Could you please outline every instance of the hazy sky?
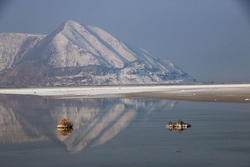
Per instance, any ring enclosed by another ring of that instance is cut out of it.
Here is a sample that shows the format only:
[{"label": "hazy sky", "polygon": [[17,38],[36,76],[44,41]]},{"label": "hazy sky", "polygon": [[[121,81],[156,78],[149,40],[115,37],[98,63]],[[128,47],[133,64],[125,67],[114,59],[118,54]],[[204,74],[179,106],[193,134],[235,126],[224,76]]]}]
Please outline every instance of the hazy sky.
[{"label": "hazy sky", "polygon": [[234,82],[250,82],[250,4],[248,0],[69,0],[5,0],[0,2],[0,33],[5,32],[15,32],[28,33],[49,34],[67,20],[71,19],[83,24],[96,26],[101,28],[108,32],[112,35],[125,42],[147,50],[157,57],[170,60],[199,81]]}]

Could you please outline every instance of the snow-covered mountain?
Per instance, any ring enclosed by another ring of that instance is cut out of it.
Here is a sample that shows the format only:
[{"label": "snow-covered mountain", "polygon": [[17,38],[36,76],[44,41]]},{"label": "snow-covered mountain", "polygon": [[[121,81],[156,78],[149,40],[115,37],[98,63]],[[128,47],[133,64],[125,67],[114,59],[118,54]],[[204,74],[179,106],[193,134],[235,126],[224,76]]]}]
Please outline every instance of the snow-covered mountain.
[{"label": "snow-covered mountain", "polygon": [[22,34],[18,33],[6,33],[0,34],[0,72],[1,78],[0,80],[1,86],[62,86],[85,85],[107,85],[130,84],[152,84],[175,83],[191,83],[196,81],[169,61],[162,60],[153,56],[145,50],[125,44],[103,30],[99,28],[91,26],[83,26],[72,20],[66,22],[53,32],[48,35]]}]

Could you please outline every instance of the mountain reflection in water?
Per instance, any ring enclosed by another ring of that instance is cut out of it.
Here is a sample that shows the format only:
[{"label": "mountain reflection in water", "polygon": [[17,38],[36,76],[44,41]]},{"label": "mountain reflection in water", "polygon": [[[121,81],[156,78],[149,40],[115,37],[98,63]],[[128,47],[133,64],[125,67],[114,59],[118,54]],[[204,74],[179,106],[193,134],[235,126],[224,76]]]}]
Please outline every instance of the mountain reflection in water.
[{"label": "mountain reflection in water", "polygon": [[[0,98],[0,143],[21,143],[51,140],[62,143],[66,146],[67,150],[71,152],[77,152],[82,150],[87,147],[98,146],[108,141],[117,135],[131,123],[135,118],[139,117],[143,119],[147,119],[147,116],[163,107],[166,109],[174,107],[175,101],[164,101],[148,99],[149,100],[141,99],[73,99],[69,100],[57,99],[51,99],[29,96],[1,96]],[[64,118],[66,118],[73,122],[74,128],[70,135],[62,135],[56,131],[56,127],[57,121]]]}]

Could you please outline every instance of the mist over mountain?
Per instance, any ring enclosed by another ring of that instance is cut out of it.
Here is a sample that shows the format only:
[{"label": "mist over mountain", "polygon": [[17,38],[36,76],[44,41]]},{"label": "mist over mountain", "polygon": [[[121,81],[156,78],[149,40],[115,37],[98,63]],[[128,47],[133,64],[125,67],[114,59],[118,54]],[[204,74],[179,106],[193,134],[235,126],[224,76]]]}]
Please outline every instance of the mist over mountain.
[{"label": "mist over mountain", "polygon": [[190,76],[168,60],[162,60],[153,56],[145,50],[126,44],[122,42],[103,30],[99,28],[91,26],[83,26],[74,21],[68,20],[53,32],[47,35],[33,34],[7,33],[0,34],[0,86],[4,87],[57,86],[103,85],[141,84],[151,84],[192,83],[196,80]]}]

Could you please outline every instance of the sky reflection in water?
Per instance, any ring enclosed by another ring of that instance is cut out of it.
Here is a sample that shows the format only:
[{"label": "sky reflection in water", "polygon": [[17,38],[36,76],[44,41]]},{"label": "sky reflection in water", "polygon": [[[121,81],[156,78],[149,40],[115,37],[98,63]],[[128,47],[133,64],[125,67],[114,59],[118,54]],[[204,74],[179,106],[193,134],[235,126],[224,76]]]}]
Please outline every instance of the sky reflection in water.
[{"label": "sky reflection in water", "polygon": [[[53,166],[57,165],[64,166],[75,165],[90,166],[180,166],[186,165],[193,166],[214,166],[219,165],[236,166],[249,166],[250,144],[250,120],[250,105],[238,103],[219,103],[187,102],[146,99],[78,99],[64,100],[25,96],[0,96],[0,166],[44,166]],[[67,118],[75,124],[73,131],[64,136],[57,132],[56,127],[57,121],[63,118]],[[180,120],[191,124],[192,127],[182,132],[174,131],[169,131],[165,126],[170,121],[174,122]]]}]

